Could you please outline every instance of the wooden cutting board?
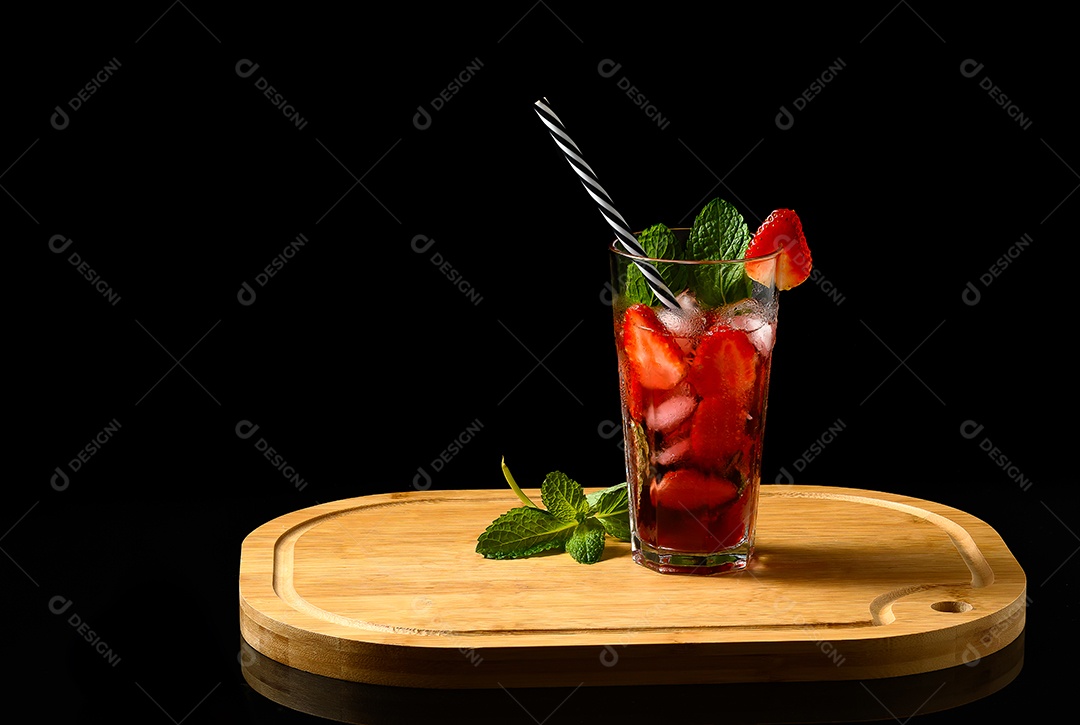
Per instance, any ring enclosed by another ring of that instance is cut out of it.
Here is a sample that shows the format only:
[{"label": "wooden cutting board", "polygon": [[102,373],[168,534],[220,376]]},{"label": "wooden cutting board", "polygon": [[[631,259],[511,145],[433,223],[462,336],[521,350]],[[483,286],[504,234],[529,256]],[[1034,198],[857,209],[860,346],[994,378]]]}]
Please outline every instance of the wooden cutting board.
[{"label": "wooden cutting board", "polygon": [[1026,599],[1026,575],[999,535],[986,523],[957,509],[911,497],[849,488],[774,485],[761,487],[756,558],[746,571],[709,577],[662,575],[634,564],[627,544],[610,540],[599,563],[583,566],[564,553],[503,561],[485,559],[474,552],[476,538],[496,516],[521,503],[509,489],[379,494],[332,502],[286,514],[255,529],[242,543],[239,581],[241,634],[253,649],[275,661],[308,672],[354,682],[425,688],[486,688],[825,681],[896,677],[970,664],[1009,645],[1024,630]]}]

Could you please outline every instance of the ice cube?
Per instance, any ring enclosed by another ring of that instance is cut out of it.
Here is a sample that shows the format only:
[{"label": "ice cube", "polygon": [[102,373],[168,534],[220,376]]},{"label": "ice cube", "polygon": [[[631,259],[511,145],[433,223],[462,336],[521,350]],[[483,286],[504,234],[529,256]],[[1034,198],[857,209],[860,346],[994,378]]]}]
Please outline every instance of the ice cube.
[{"label": "ice cube", "polygon": [[701,309],[694,293],[688,289],[676,296],[676,299],[682,309]]},{"label": "ice cube", "polygon": [[761,326],[748,334],[748,336],[760,353],[764,355],[768,353],[772,350],[775,338],[775,326],[770,323]]},{"label": "ice cube", "polygon": [[775,326],[773,318],[766,306],[758,300],[751,298],[747,298],[733,305],[725,311],[724,322],[731,327],[745,331],[748,336],[760,353],[767,354],[773,347],[775,332]]},{"label": "ice cube", "polygon": [[724,309],[723,321],[730,327],[743,330],[749,333],[767,323],[768,317],[764,305],[758,300],[751,298],[746,298]]},{"label": "ice cube", "polygon": [[700,334],[706,329],[707,321],[703,311],[692,293],[685,291],[676,297],[680,306],[680,310],[672,310],[666,307],[658,310],[657,317],[671,334],[680,340],[680,344],[686,339]]},{"label": "ice cube", "polygon": [[690,451],[691,442],[689,436],[667,445],[656,454],[654,461],[658,466],[671,466],[680,462]]},{"label": "ice cube", "polygon": [[671,431],[684,421],[693,413],[696,403],[695,399],[690,395],[676,393],[646,410],[645,417],[645,422],[650,429],[664,433]]}]

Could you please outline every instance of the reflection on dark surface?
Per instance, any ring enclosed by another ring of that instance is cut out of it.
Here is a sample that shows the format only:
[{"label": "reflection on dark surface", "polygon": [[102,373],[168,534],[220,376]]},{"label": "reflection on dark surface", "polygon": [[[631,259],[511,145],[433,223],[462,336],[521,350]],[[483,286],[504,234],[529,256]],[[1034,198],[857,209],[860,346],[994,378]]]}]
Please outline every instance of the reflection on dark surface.
[{"label": "reflection on dark surface", "polygon": [[650,722],[709,722],[722,711],[724,722],[805,723],[857,720],[899,720],[958,707],[991,695],[1011,683],[1023,667],[1024,631],[1004,649],[971,663],[929,673],[881,679],[800,683],[743,683],[656,687],[607,687],[446,690],[392,687],[343,681],[294,669],[262,655],[241,639],[241,669],[246,682],[260,695],[291,710],[338,722],[368,725],[414,722],[437,711],[452,720],[454,715],[466,716],[471,724],[497,723],[503,725],[580,722],[616,722],[622,719]]}]

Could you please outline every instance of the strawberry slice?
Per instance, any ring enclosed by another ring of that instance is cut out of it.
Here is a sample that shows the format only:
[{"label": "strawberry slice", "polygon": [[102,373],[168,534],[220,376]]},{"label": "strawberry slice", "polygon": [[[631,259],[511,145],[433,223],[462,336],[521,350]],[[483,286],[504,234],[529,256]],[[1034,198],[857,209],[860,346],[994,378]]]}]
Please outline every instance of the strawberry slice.
[{"label": "strawberry slice", "polygon": [[724,505],[735,499],[738,494],[737,488],[729,480],[688,468],[680,468],[668,472],[659,483],[656,490],[654,502],[658,509],[666,508],[681,513],[687,510],[700,513],[704,509],[714,509]]},{"label": "strawberry slice", "polygon": [[671,390],[685,377],[688,368],[681,349],[673,337],[658,319],[654,311],[646,305],[638,303],[628,308],[625,314],[622,333],[623,349],[628,359],[632,375],[643,388],[654,390]]},{"label": "strawberry slice", "polygon": [[[755,234],[745,254],[747,258],[770,254],[778,249],[782,250],[776,262],[775,271],[775,284],[778,290],[788,290],[806,281],[810,274],[812,267],[811,255],[804,235],[801,222],[795,212],[789,209],[780,209],[772,212]],[[770,271],[774,268],[771,262],[751,263],[746,263],[746,272],[753,279],[766,286],[770,285]]]},{"label": "strawberry slice", "polygon": [[734,547],[740,545],[755,527],[757,486],[747,487],[743,494],[741,500],[732,504],[723,513],[713,531],[724,547]]},{"label": "strawberry slice", "polygon": [[654,508],[655,520],[650,520],[650,533],[659,547],[688,552],[713,552],[728,545],[733,536],[729,532],[731,526],[722,527],[732,508],[741,509],[737,487],[727,479],[686,467],[667,472],[659,482],[654,481],[650,487],[650,498]]},{"label": "strawberry slice", "polygon": [[747,408],[757,380],[758,350],[745,332],[720,324],[713,328],[698,346],[688,372],[688,380],[701,395],[706,396],[725,394]]},{"label": "strawberry slice", "polygon": [[717,469],[723,469],[735,454],[744,449],[746,438],[747,411],[744,405],[726,393],[702,398],[693,416],[691,432],[691,449],[695,458],[701,465]]}]

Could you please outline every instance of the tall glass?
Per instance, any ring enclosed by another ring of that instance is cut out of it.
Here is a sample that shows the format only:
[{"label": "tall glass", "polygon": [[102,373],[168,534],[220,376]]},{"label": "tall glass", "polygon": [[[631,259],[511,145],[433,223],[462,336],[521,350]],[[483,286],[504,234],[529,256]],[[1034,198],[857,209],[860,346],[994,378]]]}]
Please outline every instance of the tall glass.
[{"label": "tall glass", "polygon": [[[767,397],[778,310],[778,296],[774,281],[778,252],[762,257],[731,261],[691,261],[641,258],[626,253],[612,245],[610,250],[616,347],[618,356],[633,554],[635,562],[659,572],[705,575],[744,569],[753,555]],[[643,288],[644,279],[636,262],[647,261],[659,272],[680,303],[680,311],[671,310]],[[688,230],[673,230],[685,240]]]}]

